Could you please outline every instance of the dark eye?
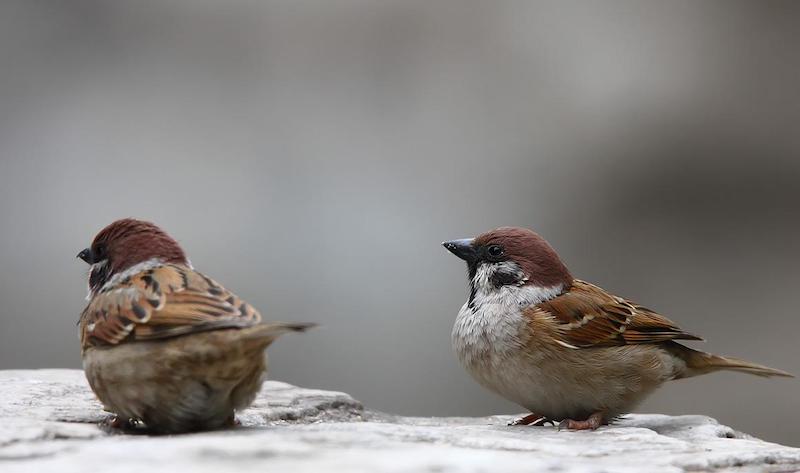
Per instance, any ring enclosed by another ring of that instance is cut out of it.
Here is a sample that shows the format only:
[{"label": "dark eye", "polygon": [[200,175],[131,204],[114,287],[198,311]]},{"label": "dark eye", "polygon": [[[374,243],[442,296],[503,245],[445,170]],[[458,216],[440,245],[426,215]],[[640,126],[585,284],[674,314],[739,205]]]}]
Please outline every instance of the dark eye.
[{"label": "dark eye", "polygon": [[498,245],[490,245],[487,249],[487,253],[490,257],[495,258],[501,257],[504,253],[504,251],[502,247]]},{"label": "dark eye", "polygon": [[106,250],[105,245],[101,244],[97,244],[92,250],[92,253],[95,260],[98,261],[105,259],[106,255]]}]

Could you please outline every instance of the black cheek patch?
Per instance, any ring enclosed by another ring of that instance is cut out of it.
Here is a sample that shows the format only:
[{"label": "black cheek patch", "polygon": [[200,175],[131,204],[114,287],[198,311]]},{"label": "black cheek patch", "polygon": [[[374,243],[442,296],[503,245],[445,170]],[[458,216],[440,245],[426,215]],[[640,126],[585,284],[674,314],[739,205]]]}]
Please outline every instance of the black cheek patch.
[{"label": "black cheek patch", "polygon": [[517,284],[519,281],[518,277],[515,273],[511,273],[502,271],[496,271],[490,276],[490,281],[494,286],[498,288],[507,285]]}]

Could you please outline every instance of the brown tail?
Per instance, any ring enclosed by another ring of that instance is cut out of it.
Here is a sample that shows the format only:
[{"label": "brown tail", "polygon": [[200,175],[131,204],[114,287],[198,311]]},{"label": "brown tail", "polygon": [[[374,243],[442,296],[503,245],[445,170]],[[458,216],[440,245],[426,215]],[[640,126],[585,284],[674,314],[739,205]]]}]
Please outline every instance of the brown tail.
[{"label": "brown tail", "polygon": [[767,367],[762,365],[734,358],[719,356],[691,349],[674,342],[664,345],[672,354],[683,360],[686,364],[686,370],[676,376],[676,379],[695,376],[721,370],[726,370],[742,372],[763,377],[794,377],[793,375],[784,371]]},{"label": "brown tail", "polygon": [[314,323],[292,323],[268,322],[244,329],[240,332],[242,340],[254,340],[260,342],[264,347],[268,345],[278,337],[283,334],[289,332],[303,332],[318,325]]}]

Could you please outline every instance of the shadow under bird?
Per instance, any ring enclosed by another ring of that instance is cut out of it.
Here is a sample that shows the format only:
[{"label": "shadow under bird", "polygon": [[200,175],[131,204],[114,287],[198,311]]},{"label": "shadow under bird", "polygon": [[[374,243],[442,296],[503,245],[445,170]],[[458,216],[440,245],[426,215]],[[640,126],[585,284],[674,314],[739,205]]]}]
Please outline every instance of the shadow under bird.
[{"label": "shadow under bird", "polygon": [[523,228],[502,227],[473,238],[443,242],[444,247],[467,263],[470,290],[469,298],[458,314],[452,333],[452,344],[461,363],[480,384],[532,412],[512,424],[522,425],[560,422],[559,426],[577,430],[594,429],[630,411],[664,382],[724,370],[738,371],[765,377],[779,376],[792,377],[789,373],[738,359],[719,356],[691,349],[675,340],[702,340],[698,336],[685,332],[669,319],[636,303],[609,293],[595,285],[573,278],[552,247],[535,232]]},{"label": "shadow under bird", "polygon": [[250,405],[261,387],[267,368],[265,349],[281,333],[306,330],[315,324],[293,323],[263,323],[259,312],[213,280],[195,270],[176,241],[154,224],[134,219],[122,219],[114,222],[98,233],[90,246],[77,255],[90,265],[88,303],[79,320],[84,371],[90,386],[107,410],[116,415],[108,423],[114,427],[132,427],[132,421],[142,421],[149,432],[176,433],[213,429],[235,425],[234,412]]}]

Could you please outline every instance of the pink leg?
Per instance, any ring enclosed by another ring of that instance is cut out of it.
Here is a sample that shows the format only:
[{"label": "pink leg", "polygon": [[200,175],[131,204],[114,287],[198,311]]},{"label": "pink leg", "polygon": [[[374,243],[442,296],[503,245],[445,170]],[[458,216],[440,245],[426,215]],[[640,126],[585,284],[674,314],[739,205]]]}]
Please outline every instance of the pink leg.
[{"label": "pink leg", "polygon": [[237,427],[241,425],[241,422],[237,419],[236,418],[234,414],[231,414],[226,420],[225,425],[230,428]]},{"label": "pink leg", "polygon": [[527,415],[508,424],[511,426],[526,425],[541,426],[548,422],[552,424],[553,422],[545,417],[534,413],[530,413],[532,414]]},{"label": "pink leg", "polygon": [[113,415],[101,421],[101,425],[107,427],[114,429],[125,430],[130,430],[134,428],[134,424],[131,419],[127,419],[117,415]]},{"label": "pink leg", "polygon": [[586,420],[578,421],[571,419],[564,419],[558,426],[559,430],[563,427],[570,430],[595,430],[604,424],[603,416],[603,412],[596,412],[589,416]]}]

